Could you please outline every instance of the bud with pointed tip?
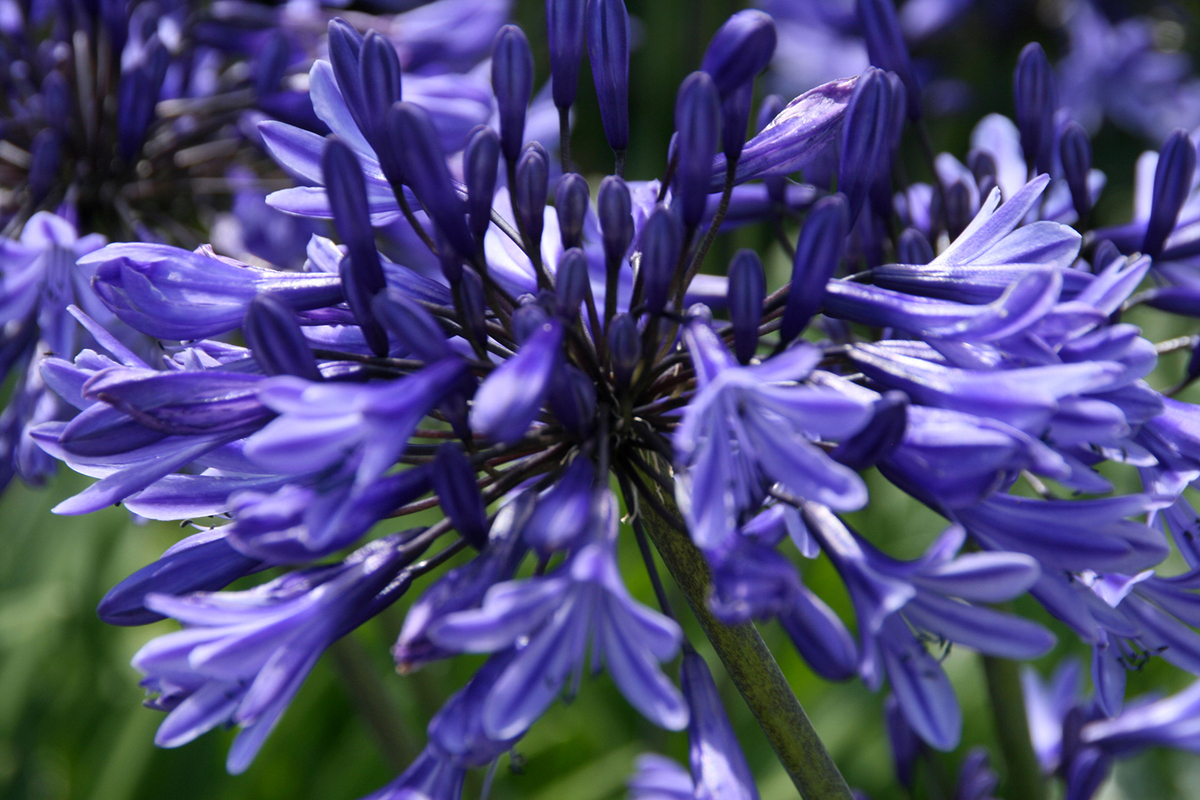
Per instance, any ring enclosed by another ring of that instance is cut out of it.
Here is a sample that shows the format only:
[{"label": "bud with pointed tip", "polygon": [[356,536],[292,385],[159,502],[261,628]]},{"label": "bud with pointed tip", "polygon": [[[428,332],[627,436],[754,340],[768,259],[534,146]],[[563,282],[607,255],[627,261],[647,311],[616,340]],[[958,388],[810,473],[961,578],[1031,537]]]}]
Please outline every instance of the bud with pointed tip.
[{"label": "bud with pointed tip", "polygon": [[1173,133],[1164,144],[1160,152],[1154,176],[1150,213],[1141,251],[1156,257],[1175,226],[1181,209],[1190,191],[1197,158],[1196,147],[1190,139],[1187,132],[1181,129]]},{"label": "bud with pointed tip", "polygon": [[678,154],[674,188],[683,221],[689,229],[696,227],[703,217],[713,172],[713,157],[717,150],[721,132],[721,111],[719,97],[714,83],[708,73],[697,71],[688,76],[680,86],[675,107],[675,121],[678,134]]},{"label": "bud with pointed tip", "polygon": [[267,294],[259,294],[250,301],[242,327],[243,336],[256,362],[266,375],[293,375],[312,381],[321,381],[322,377],[310,346],[305,338],[292,310],[285,304]]},{"label": "bud with pointed tip", "polygon": [[683,227],[678,217],[669,207],[659,205],[650,215],[644,224],[641,235],[641,256],[639,264],[639,273],[642,277],[644,303],[649,313],[660,313],[665,307],[678,263],[684,235]]},{"label": "bud with pointed tip", "polygon": [[617,152],[627,149],[629,140],[629,115],[628,102],[630,34],[628,13],[623,0],[587,0],[586,13],[587,46],[605,135],[610,147]]},{"label": "bud with pointed tip", "polygon": [[570,364],[564,364],[562,368],[555,372],[547,399],[552,412],[559,421],[570,434],[582,440],[590,434],[595,422],[596,406],[596,393],[594,381],[585,373]]},{"label": "bud with pointed tip", "polygon": [[728,300],[734,335],[734,351],[741,364],[748,364],[756,352],[759,339],[758,328],[761,323],[766,290],[765,275],[761,261],[753,250],[741,249],[735,255],[728,269]]},{"label": "bud with pointed tip", "polygon": [[533,59],[528,40],[521,28],[515,25],[505,25],[498,31],[493,44],[492,67],[492,83],[500,120],[500,133],[502,150],[507,161],[514,164],[519,157],[524,137],[526,113],[532,95],[533,79]]},{"label": "bud with pointed tip", "polygon": [[748,9],[733,14],[714,35],[706,51],[700,68],[711,76],[722,99],[726,99],[736,90],[753,83],[754,78],[767,67],[775,51],[777,36],[774,20],[767,14],[758,10]]},{"label": "bud with pointed tip", "polygon": [[822,199],[815,204],[803,226],[797,244],[793,271],[787,302],[780,329],[781,342],[787,343],[799,335],[813,315],[820,309],[827,283],[841,261],[845,251],[846,239],[849,232],[849,212],[844,196],[839,193]]},{"label": "bud with pointed tip", "polygon": [[633,238],[635,230],[632,215],[632,201],[626,182],[617,176],[608,176],[602,180],[598,191],[597,206],[606,260],[612,270],[623,259]]},{"label": "bud with pointed tip", "polygon": [[539,142],[530,142],[523,149],[516,166],[513,199],[514,209],[521,223],[522,229],[534,247],[540,247],[544,225],[544,215],[548,191],[549,157],[544,147]]},{"label": "bud with pointed tip", "polygon": [[476,254],[476,246],[466,222],[464,205],[455,188],[447,165],[439,136],[428,113],[421,107],[409,102],[400,102],[393,105],[387,119],[389,136],[396,146],[404,172],[414,193],[443,236],[465,260],[473,260]]},{"label": "bud with pointed tip", "polygon": [[558,262],[555,280],[556,307],[558,314],[568,321],[572,321],[578,313],[590,290],[590,279],[587,258],[582,250],[576,247],[565,251]]},{"label": "bud with pointed tip", "polygon": [[428,363],[433,363],[453,354],[443,330],[430,313],[398,289],[389,288],[375,296],[372,302],[373,309],[377,318],[392,334],[410,354]]},{"label": "bud with pointed tip", "polygon": [[448,441],[440,446],[430,468],[430,479],[443,511],[454,527],[476,550],[482,550],[486,544],[488,527],[485,507],[476,480],[474,468],[458,446]]},{"label": "bud with pointed tip", "polygon": [[641,357],[641,339],[636,321],[631,315],[622,313],[613,318],[608,330],[609,352],[614,378],[618,385],[628,386]]},{"label": "bud with pointed tip", "polygon": [[574,173],[567,173],[560,178],[556,187],[555,204],[563,246],[567,249],[582,246],[583,227],[589,202],[589,189],[586,179],[581,175]]},{"label": "bud with pointed tip", "polygon": [[356,126],[363,131],[370,130],[369,117],[365,112],[361,82],[359,61],[364,39],[352,25],[340,18],[334,18],[327,25],[327,44],[329,56],[335,79]]},{"label": "bud with pointed tip", "polygon": [[875,68],[868,68],[859,78],[848,103],[842,135],[842,143],[839,161],[839,190],[845,193],[849,202],[850,221],[853,225],[880,168],[890,168],[888,149],[890,144],[892,97],[891,83],[885,73]]},{"label": "bud with pointed tip", "polygon": [[347,145],[336,138],[330,138],[321,157],[325,184],[336,231],[349,250],[340,267],[346,299],[372,350],[377,355],[386,355],[388,350],[387,335],[375,319],[370,304],[374,295],[385,287],[385,280],[370,221],[365,182],[358,159]]},{"label": "bud with pointed tip", "polygon": [[870,63],[875,67],[896,73],[905,85],[907,110],[909,119],[915,121],[921,117],[920,88],[899,22],[893,0],[857,0],[857,12],[867,47]]},{"label": "bud with pointed tip", "polygon": [[1034,42],[1027,45],[1020,53],[1014,75],[1014,98],[1017,124],[1020,134],[1021,145],[1027,164],[1041,173],[1049,173],[1051,169],[1054,139],[1054,115],[1058,105],[1056,83],[1053,69],[1040,44]]},{"label": "bud with pointed tip", "polygon": [[1088,184],[1088,178],[1092,164],[1092,150],[1090,138],[1084,129],[1076,122],[1072,121],[1067,125],[1060,138],[1060,158],[1065,178],[1071,193],[1073,203],[1080,220],[1084,220],[1093,209]]},{"label": "bud with pointed tip", "polygon": [[363,109],[368,116],[369,127],[362,131],[377,152],[386,148],[375,143],[386,144],[386,116],[393,104],[402,100],[402,88],[401,69],[398,55],[394,47],[383,35],[376,31],[370,31],[365,35],[359,57],[359,84],[361,89]]},{"label": "bud with pointed tip", "polygon": [[469,224],[472,235],[477,239],[483,239],[489,225],[497,175],[500,145],[499,136],[489,125],[479,125],[471,133],[464,151],[463,162],[464,178],[468,196]]},{"label": "bud with pointed tip", "polygon": [[546,0],[547,37],[552,83],[552,94],[555,105],[561,109],[569,108],[576,98],[578,78],[585,36],[584,20],[586,0]]},{"label": "bud with pointed tip", "polygon": [[721,104],[722,148],[728,164],[736,164],[745,143],[753,95],[753,83],[747,83],[724,99]]}]

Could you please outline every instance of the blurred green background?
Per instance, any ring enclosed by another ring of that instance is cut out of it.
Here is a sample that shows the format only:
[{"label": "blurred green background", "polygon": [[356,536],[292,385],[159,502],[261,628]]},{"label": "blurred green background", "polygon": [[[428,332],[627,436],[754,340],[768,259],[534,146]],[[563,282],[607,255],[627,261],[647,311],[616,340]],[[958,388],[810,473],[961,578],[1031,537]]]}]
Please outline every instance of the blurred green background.
[{"label": "blurred green background", "polygon": [[[85,486],[87,479],[65,472],[42,491],[13,486],[0,500],[0,796],[6,800],[354,800],[389,782],[423,745],[425,724],[447,696],[463,685],[481,660],[461,657],[406,676],[395,675],[388,652],[403,619],[404,601],[345,640],[322,659],[248,772],[232,778],[223,771],[231,732],[213,732],[178,750],[158,750],[151,743],[161,714],[144,708],[130,657],[147,640],[174,628],[170,621],[132,630],[105,626],[94,616],[95,603],[121,578],[152,561],[186,532],[169,523],[135,524],[120,507],[82,518],[54,517],[48,509]],[[500,800],[601,800],[620,797],[635,756],[653,750],[686,760],[686,736],[657,730],[632,711],[606,677],[587,679],[574,702],[555,705],[501,765],[490,796]],[[643,43],[632,58],[630,178],[654,178],[664,168],[675,88],[698,61],[711,32],[742,3],[686,0],[628,0]],[[1056,3],[1021,4],[1010,26],[997,30],[983,11],[969,13],[955,36],[941,37],[916,53],[976,87],[971,101],[961,114],[932,122],[936,146],[963,157],[970,128],[984,112],[1011,113],[1011,68],[1023,43],[1041,40],[1054,60],[1062,51],[1062,33],[1046,27]],[[881,699],[855,682],[831,686],[812,675],[775,623],[760,629],[848,781],[878,800],[911,796],[895,786],[880,713]],[[944,522],[871,474],[872,506],[850,518],[869,538],[897,556],[913,557],[942,530]],[[1200,759],[1180,753],[1153,753],[1122,763],[1100,796],[1103,800],[1200,797]],[[949,781],[968,746],[993,743],[979,657],[959,647],[945,661],[964,708],[965,732],[960,750],[933,758],[921,772]],[[795,791],[686,610],[682,621],[712,667],[765,799],[795,797]],[[1097,162],[1110,176],[1098,215],[1119,221],[1127,215],[1131,166],[1143,145],[1107,125],[1096,141]],[[574,141],[576,160],[588,174],[602,174],[611,164],[585,69]],[[804,581],[848,621],[853,618],[844,589],[826,559],[804,564]],[[1156,688],[1175,691],[1190,679],[1156,660],[1130,678],[1130,695]],[[541,80],[546,74],[541,0],[518,0],[516,12],[535,46]],[[1189,5],[1155,4],[1143,7],[1181,25],[1186,50],[1196,52],[1195,8]],[[621,557],[632,592],[652,605],[652,595],[632,542],[625,540]],[[1137,316],[1154,340],[1197,331],[1194,325]],[[1063,644],[1037,665],[1045,675],[1064,654],[1088,655],[1054,624]],[[1172,385],[1183,368],[1184,353],[1163,359],[1156,385]],[[1018,602],[1018,610],[1044,622],[1047,617],[1032,602]],[[768,242],[747,232],[736,237],[737,247]],[[724,263],[735,244],[726,242],[709,263]],[[767,255],[780,277],[788,266],[777,253]],[[465,796],[478,796],[483,776],[475,774]],[[675,608],[687,606],[676,592]],[[919,165],[911,173],[926,180]]]}]

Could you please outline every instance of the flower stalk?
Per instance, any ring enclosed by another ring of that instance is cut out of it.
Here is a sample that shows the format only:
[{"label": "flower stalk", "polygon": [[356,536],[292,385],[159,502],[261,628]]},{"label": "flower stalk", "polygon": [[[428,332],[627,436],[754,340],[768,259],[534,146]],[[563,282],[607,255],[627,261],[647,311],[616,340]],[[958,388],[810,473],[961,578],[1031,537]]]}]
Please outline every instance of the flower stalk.
[{"label": "flower stalk", "polygon": [[[775,660],[751,621],[731,626],[720,622],[707,607],[707,599],[711,586],[711,571],[700,550],[679,529],[683,524],[680,518],[668,519],[663,513],[678,513],[673,498],[651,488],[659,503],[643,503],[647,532],[744,700],[751,710],[780,761],[804,800],[848,800],[852,797],[849,788]],[[640,481],[641,488],[648,482]]]},{"label": "flower stalk", "polygon": [[1031,741],[1018,664],[1008,659],[984,656],[983,665],[996,734],[1005,765],[1004,776],[1010,796],[1041,800],[1047,798],[1046,787]]}]

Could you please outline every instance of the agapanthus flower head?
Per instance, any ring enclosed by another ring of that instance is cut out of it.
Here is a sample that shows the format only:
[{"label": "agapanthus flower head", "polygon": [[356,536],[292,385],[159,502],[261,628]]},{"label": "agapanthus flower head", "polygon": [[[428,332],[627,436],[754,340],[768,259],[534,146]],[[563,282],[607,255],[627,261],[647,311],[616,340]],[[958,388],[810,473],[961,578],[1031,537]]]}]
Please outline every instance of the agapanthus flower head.
[{"label": "agapanthus flower head", "polygon": [[[812,765],[789,756],[804,735],[784,682],[753,626],[777,623],[816,676],[888,689],[887,716],[902,782],[926,749],[952,750],[963,737],[963,709],[941,659],[955,643],[994,659],[1038,659],[1055,645],[1047,618],[1091,648],[1096,700],[1084,703],[1060,685],[1031,715],[1041,767],[1062,773],[1071,797],[1089,795],[1121,752],[1157,742],[1194,749],[1195,698],[1125,704],[1125,672],[1153,656],[1200,675],[1200,576],[1157,571],[1176,549],[1195,568],[1197,516],[1184,491],[1200,481],[1200,422],[1193,406],[1153,388],[1159,352],[1196,347],[1194,339],[1155,346],[1122,312],[1139,304],[1186,310],[1194,294],[1198,199],[1194,144],[1182,130],[1141,161],[1137,211],[1131,224],[1090,231],[1102,176],[1086,131],[1056,99],[1053,67],[1037,45],[1024,50],[1016,70],[1016,122],[990,114],[973,131],[970,153],[907,158],[908,125],[934,113],[938,83],[924,97],[906,39],[954,14],[883,0],[792,8],[864,47],[850,74],[791,98],[764,99],[747,142],[756,79],[788,32],[762,10],[735,13],[676,92],[661,180],[624,175],[630,141],[630,18],[622,0],[547,1],[551,88],[535,94],[538,44],[475,0],[438,0],[406,17],[423,35],[369,24],[363,16],[313,17],[326,59],[288,50],[288,28],[263,32],[251,79],[262,98],[306,71],[313,119],[248,119],[241,129],[300,182],[265,201],[322,228],[278,265],[155,241],[102,243],[46,212],[30,216],[19,239],[5,239],[0,366],[13,371],[40,347],[57,351],[17,387],[23,415],[5,412],[2,444],[100,479],[55,510],[83,514],[117,502],[152,520],[212,516],[219,526],[186,539],[109,592],[99,610],[112,623],[183,622],[134,657],[166,718],[159,739],[173,747],[221,723],[241,726],[227,765],[244,770],[322,652],[429,573],[439,573],[412,603],[392,653],[402,673],[463,652],[490,656],[432,720],[420,755],[373,799],[460,798],[468,770],[492,766],[560,699],[585,691],[583,674],[603,671],[649,723],[690,736],[690,770],[645,758],[630,786],[635,798],[757,798],[757,790],[705,661],[687,640],[655,561],[656,550],[796,781]],[[916,557],[898,558],[891,536],[848,521],[889,486],[949,520]],[[573,162],[571,112],[585,42],[615,174],[594,176],[586,153]],[[160,89],[123,119],[118,138],[143,151],[166,132],[152,114],[211,112],[208,90],[164,98]],[[177,50],[138,27],[130,33],[126,93],[160,82]],[[63,132],[50,127],[30,137],[27,196],[49,203]],[[966,756],[954,797],[984,800],[997,785],[986,756]],[[661,612],[625,584],[635,544]],[[827,589],[840,580],[857,623],[849,627]],[[114,319],[159,344],[139,349],[117,337]],[[424,529],[392,521],[436,507],[442,516]],[[38,91],[51,106],[65,89],[54,69]],[[274,579],[236,592],[224,587],[270,567]],[[214,9],[212,20],[246,21],[242,6]],[[72,286],[83,309],[64,316]],[[462,44],[436,26],[462,25]],[[906,183],[914,164],[930,182]]]}]

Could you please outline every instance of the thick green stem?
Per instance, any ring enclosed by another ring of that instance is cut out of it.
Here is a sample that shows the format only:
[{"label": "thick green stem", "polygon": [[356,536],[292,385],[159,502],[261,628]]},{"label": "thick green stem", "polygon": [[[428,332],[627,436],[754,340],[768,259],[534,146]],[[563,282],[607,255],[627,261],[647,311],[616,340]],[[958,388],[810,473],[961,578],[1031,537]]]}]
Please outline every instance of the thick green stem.
[{"label": "thick green stem", "polygon": [[1010,660],[985,655],[983,663],[996,732],[1004,762],[1004,780],[1010,797],[1018,797],[1024,800],[1046,800],[1046,786],[1031,742],[1018,665]]},{"label": "thick green stem", "polygon": [[[703,556],[687,536],[659,514],[650,503],[641,506],[650,536],[732,679],[804,800],[852,800],[850,790],[791,689],[774,658],[752,623],[729,626],[716,619],[708,609],[706,601],[711,583],[710,570]],[[675,511],[673,499],[656,491],[657,499],[669,513]]]}]

